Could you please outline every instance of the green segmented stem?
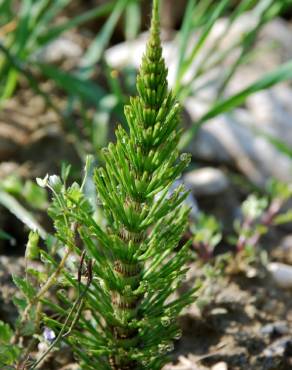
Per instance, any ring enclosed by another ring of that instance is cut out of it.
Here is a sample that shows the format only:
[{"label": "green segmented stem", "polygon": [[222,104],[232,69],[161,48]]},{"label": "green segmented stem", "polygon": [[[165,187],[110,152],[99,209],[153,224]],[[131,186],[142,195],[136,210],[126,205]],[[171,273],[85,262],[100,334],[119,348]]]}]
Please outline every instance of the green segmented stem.
[{"label": "green segmented stem", "polygon": [[167,78],[167,70],[162,54],[159,21],[159,0],[154,0],[149,38],[136,83],[138,96],[130,98],[129,103],[124,110],[128,125],[128,131],[119,126],[116,131],[117,140],[115,144],[111,143],[102,151],[104,165],[96,170],[94,176],[97,193],[103,209],[106,220],[106,227],[100,227],[88,210],[85,199],[81,199],[71,213],[71,217],[79,223],[78,231],[88,253],[93,260],[93,281],[87,296],[87,309],[91,312],[92,320],[87,320],[81,314],[80,321],[85,333],[72,335],[71,342],[75,352],[82,360],[82,368],[89,370],[160,370],[166,360],[166,353],[171,350],[173,340],[178,337],[176,319],[182,309],[193,300],[193,290],[177,298],[173,298],[173,294],[185,275],[189,247],[185,245],[176,253],[176,249],[188,222],[189,210],[182,204],[187,194],[181,185],[169,195],[169,189],[190,161],[190,157],[185,154],[180,155],[177,148],[181,133],[179,127],[179,117],[180,107],[176,100],[168,89]]}]

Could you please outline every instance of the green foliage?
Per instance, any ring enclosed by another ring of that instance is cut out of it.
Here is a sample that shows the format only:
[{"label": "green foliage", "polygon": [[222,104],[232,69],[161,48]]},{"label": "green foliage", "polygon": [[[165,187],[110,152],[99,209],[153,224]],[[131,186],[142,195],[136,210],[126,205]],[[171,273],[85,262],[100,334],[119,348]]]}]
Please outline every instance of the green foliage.
[{"label": "green foliage", "polygon": [[256,194],[252,194],[243,202],[242,206],[242,210],[243,216],[251,221],[253,221],[260,217],[262,214],[266,209],[268,205],[268,200],[265,198],[260,198],[255,195]]},{"label": "green foliage", "polygon": [[[9,52],[11,58],[4,58],[0,59],[0,64],[1,78],[2,82],[0,92],[0,101],[9,97],[13,94],[20,75],[27,78],[27,74],[17,68],[18,63],[32,63],[37,52],[56,39],[65,32],[84,23],[97,18],[111,14],[102,30],[96,39],[93,41],[84,57],[83,66],[92,70],[93,66],[100,58],[105,47],[107,46],[118,20],[123,12],[131,7],[137,6],[137,1],[132,1],[130,5],[127,0],[110,1],[105,4],[99,5],[92,9],[79,15],[72,19],[64,21],[59,24],[52,24],[52,21],[64,11],[69,3],[69,0],[51,1],[44,0],[32,1],[21,1],[19,6],[15,1],[3,0],[0,4],[1,17],[0,26],[5,26],[10,23],[11,29],[7,34],[5,38],[5,46],[1,42],[1,46],[6,48]],[[12,8],[20,6],[19,12],[16,15]],[[140,25],[135,26],[135,35]],[[12,58],[17,63],[12,63]]]},{"label": "green foliage", "polygon": [[[0,204],[6,208],[12,213],[31,230],[38,230],[40,235],[45,239],[46,233],[34,216],[25,206],[38,210],[46,208],[47,204],[47,195],[46,190],[42,189],[30,180],[23,182],[18,176],[12,175],[1,180],[0,185]],[[0,235],[0,238],[3,238],[13,240],[4,230]],[[21,203],[25,203],[24,207]],[[11,243],[14,244],[14,241]]]},{"label": "green foliage", "polygon": [[[182,246],[179,251],[175,251],[188,223],[189,209],[182,203],[188,194],[181,185],[169,195],[169,190],[174,181],[188,164],[191,157],[185,154],[178,155],[177,145],[182,131],[178,128],[180,107],[167,87],[167,70],[164,63],[159,34],[158,0],[154,2],[150,36],[137,80],[138,96],[131,98],[125,109],[129,132],[119,126],[116,132],[117,142],[102,150],[103,166],[96,169],[94,175],[98,200],[105,217],[101,225],[97,223],[94,210],[84,193],[85,179],[81,186],[75,183],[67,187],[65,179],[55,175],[36,180],[40,186],[50,188],[54,195],[49,211],[56,230],[56,247],[63,261],[57,262],[56,256],[39,249],[42,259],[49,269],[51,277],[40,290],[44,292],[53,285],[63,288],[74,287],[76,298],[74,302],[68,299],[66,292],[58,289],[59,304],[53,304],[33,288],[28,279],[14,279],[32,307],[39,299],[60,315],[58,320],[43,315],[44,323],[58,334],[47,353],[65,339],[70,345],[76,356],[80,358],[82,369],[160,369],[166,361],[166,354],[174,348],[172,342],[180,337],[180,331],[175,320],[183,308],[193,301],[196,288],[177,297],[173,294],[184,279],[187,270],[186,263],[189,258],[189,242]],[[37,240],[36,234],[31,234],[27,249],[36,252]],[[70,255],[80,256],[80,265],[77,273],[76,265],[66,258]],[[91,166],[88,159],[85,170],[85,178]],[[30,368],[35,369],[46,353]],[[81,277],[85,268],[87,277]]]},{"label": "green foliage", "polygon": [[200,212],[195,222],[191,223],[190,230],[192,233],[192,238],[193,244],[198,254],[203,260],[207,260],[213,256],[214,248],[218,245],[222,238],[222,233],[220,225],[214,216],[210,216]]},{"label": "green foliage", "polygon": [[0,189],[20,199],[26,203],[32,208],[37,209],[45,209],[47,206],[47,192],[43,189],[38,186],[33,182],[29,180],[23,181],[19,176],[15,175],[10,175],[1,180]]},{"label": "green foliage", "polygon": [[250,194],[242,204],[241,209],[243,218],[235,220],[234,227],[238,237],[232,240],[239,252],[245,250],[253,258],[256,253],[255,247],[259,244],[261,237],[267,234],[271,227],[284,223],[291,222],[291,210],[283,211],[284,206],[288,199],[290,199],[292,195],[292,189],[290,185],[273,179],[268,182],[266,189],[266,196],[259,196],[255,194]]},{"label": "green foliage", "polygon": [[11,344],[10,341],[13,335],[13,332],[9,325],[1,321],[0,322],[0,362],[1,368],[3,368],[2,364],[8,365],[12,365],[15,361],[19,355],[19,351],[18,347]]},{"label": "green foliage", "polygon": [[39,240],[39,234],[36,232],[31,231],[29,235],[29,237],[26,248],[25,258],[29,260],[33,260],[38,258],[39,254],[39,248],[38,244]]}]

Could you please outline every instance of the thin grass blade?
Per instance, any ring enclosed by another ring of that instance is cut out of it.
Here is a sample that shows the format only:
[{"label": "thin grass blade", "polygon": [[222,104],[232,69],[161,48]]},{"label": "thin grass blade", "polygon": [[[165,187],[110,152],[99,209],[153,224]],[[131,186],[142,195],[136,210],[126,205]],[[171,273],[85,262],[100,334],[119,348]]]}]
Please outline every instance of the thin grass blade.
[{"label": "thin grass blade", "polygon": [[271,87],[280,82],[292,79],[292,62],[290,61],[280,66],[280,67],[261,78],[236,94],[224,100],[220,101],[211,107],[209,111],[202,116],[197,122],[193,123],[192,127],[187,131],[186,131],[181,140],[180,144],[180,148],[185,147],[191,140],[201,126],[210,119],[211,119],[223,113],[230,111],[244,103],[245,100],[251,95],[257,92]]}]

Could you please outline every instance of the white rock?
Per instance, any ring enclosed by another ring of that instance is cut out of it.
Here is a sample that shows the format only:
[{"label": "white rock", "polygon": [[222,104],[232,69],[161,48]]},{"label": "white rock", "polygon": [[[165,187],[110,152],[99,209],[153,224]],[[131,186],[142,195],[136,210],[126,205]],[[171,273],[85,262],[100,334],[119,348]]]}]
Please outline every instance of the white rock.
[{"label": "white rock", "polygon": [[[208,121],[199,131],[197,136],[191,143],[188,148],[195,157],[204,160],[211,161],[222,162],[234,165],[254,183],[260,186],[264,185],[268,177],[274,177],[282,181],[290,182],[292,178],[292,160],[277,150],[265,137],[257,135],[253,126],[254,120],[253,116],[245,109],[237,109],[231,114],[220,116]],[[186,106],[189,114],[194,122],[197,118],[197,112],[192,110],[192,105],[190,101],[195,98],[188,98],[189,102]]]},{"label": "white rock", "polygon": [[228,188],[229,184],[228,180],[224,173],[220,170],[212,167],[206,167],[200,169],[191,171],[184,176],[184,180],[187,185],[192,190],[194,194],[198,196],[203,195],[215,195],[224,191]]},{"label": "white rock", "polygon": [[220,362],[212,366],[211,370],[228,370],[228,367],[226,363],[224,362]]},{"label": "white rock", "polygon": [[292,287],[292,266],[281,263],[275,262],[271,262],[273,263],[269,263],[267,267],[269,272],[270,272],[272,277],[277,285],[281,288],[287,289],[291,289]]}]

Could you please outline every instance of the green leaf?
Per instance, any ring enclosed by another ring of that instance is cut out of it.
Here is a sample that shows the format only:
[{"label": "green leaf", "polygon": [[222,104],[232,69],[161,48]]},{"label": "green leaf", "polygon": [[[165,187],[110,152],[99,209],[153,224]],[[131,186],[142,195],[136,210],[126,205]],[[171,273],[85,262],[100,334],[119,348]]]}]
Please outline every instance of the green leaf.
[{"label": "green leaf", "polygon": [[261,216],[266,209],[268,205],[268,202],[267,198],[261,197],[263,198],[260,198],[253,194],[252,194],[248,196],[248,197],[242,204],[242,211],[245,217],[251,220],[254,220]]},{"label": "green leaf", "polygon": [[0,348],[0,364],[4,365],[8,365],[0,368],[3,370],[14,370],[14,367],[9,366],[9,365],[13,365],[15,362],[19,357],[20,353],[20,349],[16,346],[9,344],[5,345],[1,345]]},{"label": "green leaf", "polygon": [[34,298],[36,294],[36,290],[35,289],[26,279],[13,275],[13,280],[15,284],[21,291],[25,296],[26,297],[30,300]]},{"label": "green leaf", "polygon": [[261,136],[262,136],[266,139],[280,152],[290,158],[292,158],[292,150],[291,146],[287,145],[284,141],[272,135],[262,131],[258,130],[257,129],[256,133]]},{"label": "green leaf", "polygon": [[38,259],[39,255],[39,248],[38,244],[39,240],[39,234],[35,232],[31,231],[29,234],[29,238],[26,246],[25,257],[30,260]]},{"label": "green leaf", "polygon": [[127,40],[131,40],[135,38],[137,35],[140,29],[141,25],[141,11],[140,6],[137,0],[130,0],[130,1],[126,8],[125,15],[125,35]]},{"label": "green leaf", "polygon": [[229,3],[229,0],[220,0],[216,6],[216,7],[210,16],[203,28],[199,38],[190,54],[190,55],[185,61],[182,66],[182,70],[181,74],[183,74],[187,71],[197,55],[203,46],[209,34],[215,23]]},{"label": "green leaf", "polygon": [[21,329],[21,334],[24,336],[31,336],[35,334],[36,330],[36,328],[34,322],[30,320],[27,320],[24,324]]},{"label": "green leaf", "polygon": [[94,8],[87,11],[71,19],[56,26],[54,26],[48,29],[37,38],[37,42],[41,45],[43,45],[55,39],[68,30],[94,19],[100,17],[107,15],[113,8],[114,1],[108,1],[106,4],[99,5]]},{"label": "green leaf", "polygon": [[9,344],[10,340],[11,339],[13,335],[13,331],[12,330],[8,324],[3,322],[4,321],[0,321],[0,344]]},{"label": "green leaf", "polygon": [[199,121],[196,125],[200,125],[206,121],[218,115],[228,111],[244,103],[247,97],[259,91],[267,89],[280,82],[292,79],[292,62],[287,62],[275,70],[271,72],[266,74],[265,76],[233,96],[221,102],[216,103]]},{"label": "green leaf", "polygon": [[64,71],[58,68],[51,65],[41,64],[37,65],[45,76],[53,80],[60,88],[64,90],[69,94],[73,96],[77,96],[83,100],[98,105],[100,100],[104,95],[104,91],[96,84],[88,80],[83,79],[72,74]]},{"label": "green leaf", "polygon": [[4,240],[8,240],[12,243],[10,244],[14,244],[15,246],[16,241],[12,236],[3,230],[0,229],[0,239]]},{"label": "green leaf", "polygon": [[33,208],[38,209],[45,209],[47,205],[47,194],[46,190],[42,188],[33,182],[29,180],[25,182],[25,183],[22,195],[25,199]]},{"label": "green leaf", "polygon": [[192,137],[196,134],[198,130],[204,123],[213,118],[219,115],[229,111],[239,106],[244,103],[247,98],[251,95],[259,91],[267,89],[280,82],[292,79],[292,62],[287,62],[258,80],[236,94],[222,101],[220,101],[210,108],[210,110],[206,113],[196,122],[192,126],[189,130],[184,133],[180,142],[180,148],[184,147],[191,141]]},{"label": "green leaf", "polygon": [[176,87],[178,87],[179,80],[183,63],[185,57],[188,44],[189,36],[191,32],[192,28],[192,22],[196,1],[197,0],[189,0],[187,4],[187,5],[184,16],[183,21],[179,35],[180,43],[179,41],[178,59],[178,63],[176,77]]},{"label": "green leaf", "polygon": [[11,175],[6,177],[2,180],[0,185],[3,190],[9,193],[16,195],[20,195],[23,189],[23,184],[19,176],[15,175]]},{"label": "green leaf", "polygon": [[0,203],[12,213],[22,222],[30,229],[34,231],[37,230],[42,238],[44,239],[46,236],[46,232],[39,224],[35,219],[32,214],[28,211],[12,196],[6,192],[5,192],[0,189]]},{"label": "green leaf", "polygon": [[27,300],[24,298],[19,298],[15,296],[14,296],[12,300],[14,304],[17,308],[19,312],[23,312],[26,308],[28,303],[27,304]]},{"label": "green leaf", "polygon": [[287,212],[276,216],[272,224],[279,225],[292,222],[292,210],[287,211]]},{"label": "green leaf", "polygon": [[88,78],[92,73],[94,69],[97,62],[101,59],[103,52],[108,44],[115,27],[119,19],[127,4],[128,0],[117,0],[114,8],[110,16],[101,30],[96,37],[92,42],[81,61],[81,68],[78,74],[79,75],[84,78]]}]

